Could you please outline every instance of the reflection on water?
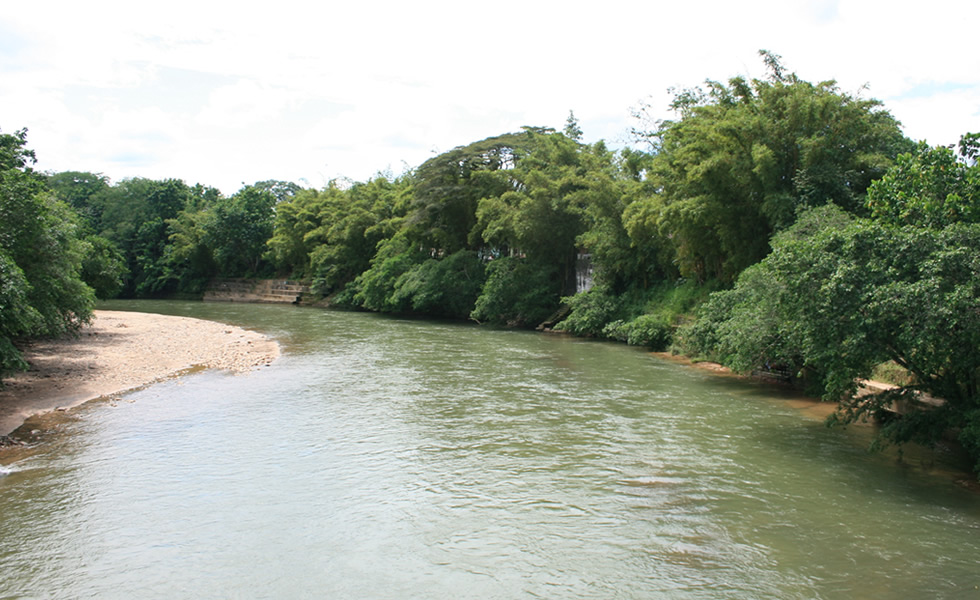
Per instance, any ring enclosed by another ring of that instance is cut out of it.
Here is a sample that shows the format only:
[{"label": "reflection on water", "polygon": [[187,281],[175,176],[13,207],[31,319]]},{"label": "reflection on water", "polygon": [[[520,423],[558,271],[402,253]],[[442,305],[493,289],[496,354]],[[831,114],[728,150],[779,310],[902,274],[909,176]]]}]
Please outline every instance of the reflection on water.
[{"label": "reflection on water", "polygon": [[535,334],[290,307],[134,302],[128,306],[228,321],[274,333],[283,340],[285,355],[272,367],[241,377],[211,372],[183,377],[125,396],[132,402],[96,403],[30,425],[43,430],[43,444],[6,463],[0,484],[0,598],[47,597],[665,598],[843,598],[974,597],[979,581],[980,501],[940,472],[896,466],[894,455],[867,455],[860,430],[832,431],[763,387],[670,364],[630,347]]}]

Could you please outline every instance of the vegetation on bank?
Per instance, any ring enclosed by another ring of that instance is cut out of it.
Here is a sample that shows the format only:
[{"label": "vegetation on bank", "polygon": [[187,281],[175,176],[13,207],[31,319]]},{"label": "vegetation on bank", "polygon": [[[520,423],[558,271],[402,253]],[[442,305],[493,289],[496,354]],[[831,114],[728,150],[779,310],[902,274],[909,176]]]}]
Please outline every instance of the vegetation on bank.
[{"label": "vegetation on bank", "polygon": [[[785,70],[775,55],[762,53],[769,72],[765,79],[734,78],[675,93],[672,120],[652,121],[641,108],[634,133],[647,149],[609,150],[604,143],[586,144],[572,114],[562,131],[531,126],[452,149],[399,176],[379,175],[366,182],[335,181],[320,190],[277,181],[258,182],[226,197],[214,188],[171,180],[128,179],[113,184],[103,175],[77,172],[37,174],[24,131],[0,136],[0,373],[23,367],[16,346],[21,339],[70,332],[87,319],[95,296],[151,297],[201,293],[212,277],[287,277],[307,280],[337,307],[465,319],[523,328],[554,321],[560,330],[711,358],[742,372],[766,367],[795,374],[827,399],[840,402],[837,423],[878,415],[886,404],[902,399],[911,412],[881,428],[882,441],[934,443],[952,431],[980,465],[980,188],[980,134],[965,135],[956,151],[905,139],[899,124],[878,101],[845,93],[832,82],[810,83]],[[897,390],[857,400],[855,383],[883,363],[899,365],[909,380]],[[576,264],[588,255],[595,285],[576,290]],[[946,399],[939,409],[917,402],[920,392]]]}]

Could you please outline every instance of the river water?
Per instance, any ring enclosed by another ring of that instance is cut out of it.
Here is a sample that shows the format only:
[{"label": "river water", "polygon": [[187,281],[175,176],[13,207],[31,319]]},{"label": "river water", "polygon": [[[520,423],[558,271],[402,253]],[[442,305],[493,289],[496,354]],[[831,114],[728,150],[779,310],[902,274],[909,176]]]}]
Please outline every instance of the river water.
[{"label": "river water", "polygon": [[281,340],[285,355],[273,365],[240,377],[216,371],[190,374],[124,396],[28,423],[41,431],[41,444],[27,452],[5,453],[0,469],[0,598],[801,598],[980,598],[980,496],[956,485],[940,460],[925,467],[908,457],[866,453],[867,430],[832,430],[779,390],[666,362],[636,348],[551,335],[293,307],[169,302],[114,303],[111,307],[210,318],[265,331]]}]

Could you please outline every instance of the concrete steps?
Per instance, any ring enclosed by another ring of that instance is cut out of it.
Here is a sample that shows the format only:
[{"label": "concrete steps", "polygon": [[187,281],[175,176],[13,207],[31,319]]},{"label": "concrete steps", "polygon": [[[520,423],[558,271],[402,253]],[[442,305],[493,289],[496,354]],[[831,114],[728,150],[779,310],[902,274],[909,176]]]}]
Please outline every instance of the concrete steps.
[{"label": "concrete steps", "polygon": [[284,303],[295,304],[300,303],[304,295],[310,292],[309,286],[300,282],[277,279],[256,280],[252,279],[216,279],[210,283],[204,294],[203,300],[213,302],[273,303]]}]

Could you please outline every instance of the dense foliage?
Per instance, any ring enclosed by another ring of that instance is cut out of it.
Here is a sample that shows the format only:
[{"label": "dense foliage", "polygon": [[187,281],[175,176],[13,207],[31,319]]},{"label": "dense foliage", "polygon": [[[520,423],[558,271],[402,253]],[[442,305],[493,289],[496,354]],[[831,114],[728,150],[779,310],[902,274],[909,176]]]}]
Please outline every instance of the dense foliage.
[{"label": "dense foliage", "polygon": [[[451,149],[396,177],[380,174],[366,182],[334,181],[319,191],[280,181],[260,181],[226,197],[216,189],[175,180],[129,179],[113,183],[101,174],[75,172],[36,174],[23,132],[0,137],[0,370],[21,366],[15,345],[19,339],[71,331],[88,317],[93,297],[199,295],[214,277],[279,277],[305,280],[334,307],[446,317],[517,327],[553,326],[567,332],[710,357],[743,372],[769,368],[797,375],[821,395],[840,404],[838,423],[881,414],[883,407],[902,401],[909,414],[881,428],[885,440],[933,442],[953,431],[980,464],[980,408],[978,404],[980,248],[980,134],[964,135],[958,150],[913,143],[878,101],[842,92],[833,81],[810,83],[787,71],[772,53],[761,52],[769,74],[764,80],[738,77],[675,93],[672,120],[651,121],[641,109],[635,133],[648,149],[609,150],[603,142],[587,144],[572,113],[562,131],[530,126]],[[909,385],[878,397],[857,397],[855,382],[885,360],[909,372]],[[943,398],[938,409],[919,394]]]},{"label": "dense foliage", "polygon": [[698,88],[677,93],[673,105],[680,119],[659,122],[653,131],[640,131],[655,147],[651,176],[661,192],[644,198],[631,215],[630,231],[655,232],[668,239],[673,250],[672,261],[682,276],[706,280],[712,278],[730,281],[745,268],[768,255],[770,236],[794,223],[799,210],[831,202],[858,215],[864,212],[864,197],[871,181],[882,176],[896,154],[910,148],[894,118],[877,101],[858,98],[840,91],[833,81],[812,84],[785,72],[774,55],[763,53],[770,67],[769,79],[748,81],[736,76],[726,84],[708,80],[706,90]]},{"label": "dense foliage", "polygon": [[[947,149],[919,148],[915,154],[904,154],[868,196],[875,219],[853,217],[834,205],[808,211],[798,222],[773,240],[773,251],[764,260],[744,271],[733,289],[717,293],[701,307],[700,318],[683,332],[688,351],[709,355],[743,372],[764,366],[786,368],[805,377],[826,399],[841,402],[834,421],[846,424],[869,416],[888,421],[880,430],[879,441],[936,443],[953,431],[980,468],[980,254],[980,225],[974,221],[980,198],[971,184],[976,181],[978,167],[949,161]],[[907,385],[873,395],[859,394],[857,381],[870,376],[875,366],[891,360],[912,375]],[[897,404],[904,415],[893,420],[886,410]],[[929,169],[941,160],[947,168]]]},{"label": "dense foliage", "polygon": [[93,290],[82,281],[83,258],[89,248],[79,237],[79,219],[68,206],[55,198],[46,188],[44,178],[33,170],[34,152],[26,148],[26,129],[11,134],[0,134],[0,375],[26,366],[16,345],[18,341],[33,337],[59,335],[76,331],[80,325],[90,318],[94,297]]}]

